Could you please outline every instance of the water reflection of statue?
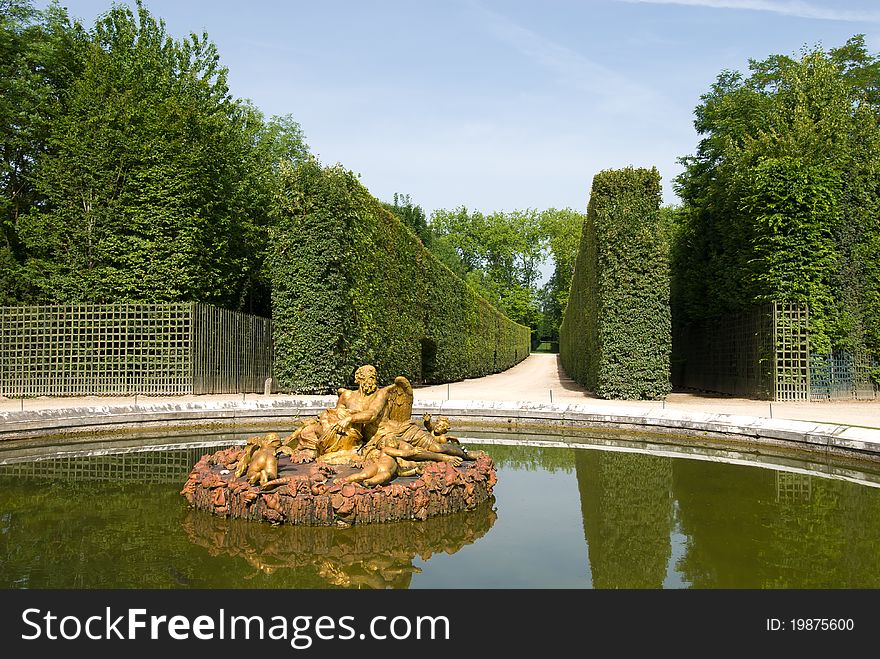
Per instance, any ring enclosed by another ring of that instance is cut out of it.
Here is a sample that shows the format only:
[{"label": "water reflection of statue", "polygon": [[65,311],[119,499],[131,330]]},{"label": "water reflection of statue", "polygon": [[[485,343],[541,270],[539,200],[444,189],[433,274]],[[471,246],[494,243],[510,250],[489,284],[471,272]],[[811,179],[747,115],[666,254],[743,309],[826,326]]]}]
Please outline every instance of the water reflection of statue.
[{"label": "water reflection of statue", "polygon": [[189,542],[206,549],[210,555],[233,557],[223,578],[267,580],[280,587],[409,588],[413,575],[422,571],[414,563],[417,556],[426,561],[434,554],[453,554],[484,536],[496,522],[496,513],[490,501],[472,510],[435,517],[422,521],[405,521],[386,524],[355,525],[347,529],[295,526],[273,527],[241,520],[189,513],[181,522]]},{"label": "water reflection of statue", "polygon": [[343,565],[326,559],[318,563],[318,573],[332,585],[348,588],[366,588],[373,589],[402,588],[409,587],[412,574],[421,572],[421,569],[412,564],[412,556],[402,552],[397,552],[384,555],[378,555]]}]

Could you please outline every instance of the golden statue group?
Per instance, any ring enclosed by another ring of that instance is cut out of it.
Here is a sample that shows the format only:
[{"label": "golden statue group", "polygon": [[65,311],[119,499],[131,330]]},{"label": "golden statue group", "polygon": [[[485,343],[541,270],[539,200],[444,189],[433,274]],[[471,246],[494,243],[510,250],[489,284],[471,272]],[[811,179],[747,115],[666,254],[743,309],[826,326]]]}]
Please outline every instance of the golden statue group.
[{"label": "golden statue group", "polygon": [[[276,432],[249,438],[244,448],[234,447],[204,457],[194,468],[182,492],[194,507],[208,508],[217,514],[260,518],[275,522],[348,525],[360,521],[388,521],[406,518],[415,519],[472,507],[489,498],[496,479],[491,458],[481,451],[469,451],[448,433],[450,424],[444,416],[436,419],[425,413],[421,424],[412,419],[413,389],[408,379],[399,375],[392,384],[379,388],[376,368],[364,364],[355,373],[356,390],[339,388],[336,407],[323,410],[317,417],[298,422],[293,432],[283,441]],[[411,477],[406,487],[393,487],[397,477]]]}]

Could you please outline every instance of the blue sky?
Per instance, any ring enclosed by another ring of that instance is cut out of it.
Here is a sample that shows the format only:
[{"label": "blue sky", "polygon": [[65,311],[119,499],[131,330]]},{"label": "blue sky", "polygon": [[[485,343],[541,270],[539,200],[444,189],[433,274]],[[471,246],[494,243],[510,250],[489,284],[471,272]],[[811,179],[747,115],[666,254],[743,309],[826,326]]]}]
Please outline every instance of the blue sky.
[{"label": "blue sky", "polygon": [[[803,47],[835,48],[855,34],[865,34],[871,53],[880,50],[880,2],[873,0],[559,0],[527,1],[453,0],[288,2],[205,0],[145,0],[152,15],[164,19],[172,37],[207,31],[229,70],[232,95],[252,100],[267,116],[291,113],[302,127],[311,150],[326,165],[338,163],[359,174],[364,185],[378,198],[389,202],[395,192],[406,193],[428,212],[462,206],[483,212],[554,208],[585,210],[593,176],[602,169],[657,166],[662,177],[665,203],[678,203],[670,180],[681,171],[677,158],[694,152],[698,139],[693,127],[693,110],[719,73],[726,69],[747,72],[748,60],[776,54],[797,55]],[[71,0],[60,3],[89,27],[111,4],[110,0]]]}]

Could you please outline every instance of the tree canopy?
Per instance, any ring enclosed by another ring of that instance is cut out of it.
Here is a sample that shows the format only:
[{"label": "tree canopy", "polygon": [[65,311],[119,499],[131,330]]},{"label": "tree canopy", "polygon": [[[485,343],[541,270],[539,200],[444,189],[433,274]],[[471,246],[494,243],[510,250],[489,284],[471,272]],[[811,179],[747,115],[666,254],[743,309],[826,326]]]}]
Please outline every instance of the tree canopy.
[{"label": "tree canopy", "polygon": [[724,70],[695,110],[695,126],[702,137],[695,154],[680,159],[685,169],[674,183],[683,203],[677,214],[673,288],[677,313],[686,320],[742,309],[765,300],[804,302],[810,305],[812,349],[823,354],[834,348],[867,348],[880,353],[880,205],[880,94],[880,59],[867,52],[863,36],[857,35],[838,49],[805,48],[798,58],[776,55],[749,64],[749,75]]},{"label": "tree canopy", "polygon": [[200,301],[267,314],[269,298],[264,268],[269,206],[277,189],[278,162],[302,158],[308,151],[300,127],[290,116],[267,119],[247,101],[232,98],[227,86],[227,72],[213,43],[203,34],[174,39],[140,1],[134,8],[114,4],[88,31],[54,4],[42,13],[23,0],[6,0],[0,24],[0,83],[4,99],[21,99],[21,103],[0,102],[0,125],[4,135],[0,174],[3,241],[0,245],[0,274],[6,304],[159,301]]},{"label": "tree canopy", "polygon": [[[453,259],[452,269],[457,271],[480,293],[516,321],[532,327],[534,331],[553,336],[557,334],[567,295],[584,215],[571,209],[563,209],[498,211],[487,214],[460,207],[453,210],[438,210],[432,214],[429,226],[433,235],[432,247],[446,263]],[[541,267],[549,257],[554,261],[554,271],[548,282],[542,285]]]}]

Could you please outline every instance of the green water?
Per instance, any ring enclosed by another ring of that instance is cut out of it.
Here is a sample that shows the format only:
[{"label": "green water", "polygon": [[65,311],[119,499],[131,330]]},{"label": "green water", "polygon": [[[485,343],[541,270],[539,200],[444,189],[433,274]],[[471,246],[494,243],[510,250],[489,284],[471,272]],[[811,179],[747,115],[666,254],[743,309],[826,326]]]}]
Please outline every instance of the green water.
[{"label": "green water", "polygon": [[[587,448],[472,443],[493,455],[499,475],[492,502],[475,511],[417,522],[373,525],[347,529],[292,527],[224,519],[189,509],[179,492],[194,461],[211,447],[44,459],[0,465],[0,588],[436,588],[880,588],[880,478],[877,474],[789,460],[780,465],[729,464],[706,452],[701,459],[608,449],[608,439],[580,440]],[[512,441],[486,435],[482,441]]]}]

